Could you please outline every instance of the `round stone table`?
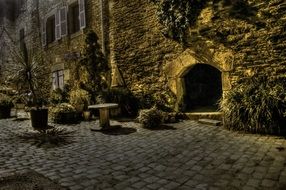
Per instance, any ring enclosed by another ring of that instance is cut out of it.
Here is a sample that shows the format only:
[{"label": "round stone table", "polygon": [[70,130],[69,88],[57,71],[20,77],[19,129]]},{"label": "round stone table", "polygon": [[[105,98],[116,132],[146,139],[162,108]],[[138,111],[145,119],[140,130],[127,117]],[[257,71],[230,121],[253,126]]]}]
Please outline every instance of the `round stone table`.
[{"label": "round stone table", "polygon": [[110,109],[119,107],[118,106],[118,104],[114,103],[102,103],[104,104],[100,104],[92,105],[88,106],[88,109],[99,109],[99,114],[100,112],[99,120],[100,118],[99,123],[101,128],[106,129],[109,127],[110,127],[109,110]]}]

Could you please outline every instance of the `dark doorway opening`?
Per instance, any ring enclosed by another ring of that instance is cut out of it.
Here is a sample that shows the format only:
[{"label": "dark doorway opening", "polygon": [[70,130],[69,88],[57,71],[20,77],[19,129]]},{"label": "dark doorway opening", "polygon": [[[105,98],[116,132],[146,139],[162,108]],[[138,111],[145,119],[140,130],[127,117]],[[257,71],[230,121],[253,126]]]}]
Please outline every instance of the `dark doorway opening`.
[{"label": "dark doorway opening", "polygon": [[184,99],[185,107],[185,111],[196,112],[209,112],[218,111],[218,102],[222,95],[222,85],[221,72],[216,68],[212,66],[205,64],[198,64],[191,68],[190,71],[184,76],[185,82],[185,93]]}]

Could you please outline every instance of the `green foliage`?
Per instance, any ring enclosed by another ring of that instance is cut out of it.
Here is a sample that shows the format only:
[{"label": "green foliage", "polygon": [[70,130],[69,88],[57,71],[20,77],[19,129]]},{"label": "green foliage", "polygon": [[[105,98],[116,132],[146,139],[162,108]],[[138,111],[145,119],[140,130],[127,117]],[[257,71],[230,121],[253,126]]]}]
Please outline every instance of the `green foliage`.
[{"label": "green foliage", "polygon": [[165,123],[174,123],[178,122],[180,117],[179,114],[180,113],[166,112],[162,112],[162,119],[163,117],[162,122]]},{"label": "green foliage", "polygon": [[78,88],[80,89],[72,89],[70,93],[70,104],[74,106],[78,112],[83,112],[81,111],[87,110],[88,106],[90,103],[90,94],[85,90]]},{"label": "green foliage", "polygon": [[174,101],[176,97],[175,96],[169,89],[165,89],[165,91],[162,91],[158,93],[147,92],[145,93],[138,94],[136,97],[138,101],[138,107],[142,108],[140,109],[150,108],[154,106],[154,105],[159,109],[166,112],[170,112],[173,111],[173,107],[175,103]]},{"label": "green foliage", "polygon": [[12,98],[9,96],[5,94],[0,93],[0,107],[4,107],[11,108],[13,107]]},{"label": "green foliage", "polygon": [[77,119],[76,109],[71,105],[67,103],[62,103],[57,105],[56,105],[50,108],[49,112],[50,116],[50,117],[54,123],[60,123],[64,124],[69,123],[77,123]]},{"label": "green foliage", "polygon": [[48,94],[48,84],[49,82],[47,72],[47,68],[44,62],[41,50],[28,49],[24,43],[20,50],[16,48],[11,50],[12,63],[10,64],[8,69],[9,75],[9,82],[15,85],[19,94],[26,94],[29,92],[31,95],[33,105],[38,107],[42,105],[44,99],[47,99],[46,94]]},{"label": "green foliage", "polygon": [[156,0],[152,0],[157,6],[158,8],[157,13],[159,22],[163,25],[162,31],[164,35],[178,41],[183,42],[184,42],[186,32],[189,26],[195,23],[198,16],[205,5],[208,1],[209,0]]},{"label": "green foliage", "polygon": [[163,113],[154,106],[150,109],[146,109],[140,110],[139,115],[137,119],[138,119],[139,123],[141,123],[143,127],[152,129],[160,127],[163,121]]},{"label": "green foliage", "polygon": [[124,88],[113,88],[106,92],[106,95],[103,95],[106,97],[106,101],[109,102],[111,102],[118,103],[121,111],[121,115],[124,116],[136,116],[138,111],[138,105],[137,100],[133,94],[128,89]]},{"label": "green foliage", "polygon": [[101,51],[100,45],[98,43],[98,37],[94,31],[91,31],[86,34],[84,53],[83,51],[82,57],[79,61],[75,66],[73,70],[72,76],[74,76],[73,83],[73,88],[86,90],[90,96],[91,103],[96,103],[96,99],[102,92],[108,88],[107,81],[107,76],[109,69],[107,61],[105,57]]},{"label": "green foliage", "polygon": [[65,85],[63,90],[59,88],[58,88],[54,90],[50,93],[49,101],[53,104],[65,103],[69,102],[70,85],[68,84]]},{"label": "green foliage", "polygon": [[225,122],[225,126],[230,129],[239,130],[257,133],[280,134],[286,132],[285,128],[286,120],[285,114],[286,108],[286,78],[273,78],[262,75],[263,76],[256,74],[249,78],[241,79],[223,99],[220,104],[221,109],[224,113]]},{"label": "green foliage", "polygon": [[62,95],[62,91],[59,87],[58,89],[53,90],[50,95],[50,98],[49,99],[52,104],[57,104],[62,103],[62,99],[63,99]]}]

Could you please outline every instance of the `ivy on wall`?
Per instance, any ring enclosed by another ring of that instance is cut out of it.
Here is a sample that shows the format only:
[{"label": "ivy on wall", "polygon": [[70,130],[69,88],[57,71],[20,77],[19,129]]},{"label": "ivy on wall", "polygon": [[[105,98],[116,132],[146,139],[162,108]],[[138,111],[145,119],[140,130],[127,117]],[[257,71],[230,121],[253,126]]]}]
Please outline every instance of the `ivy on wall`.
[{"label": "ivy on wall", "polygon": [[[187,34],[188,28],[194,26],[202,10],[209,4],[217,12],[221,12],[225,16],[231,18],[245,21],[258,27],[264,26],[263,22],[259,21],[255,17],[257,10],[255,7],[250,6],[247,0],[151,0],[157,7],[157,15],[159,23],[162,25],[162,32],[165,36],[186,45]],[[218,25],[214,27],[219,31],[225,30]]]},{"label": "ivy on wall", "polygon": [[184,44],[186,32],[189,27],[194,24],[201,11],[209,0],[154,0],[150,0],[157,5],[157,13],[158,19],[160,23],[163,27],[162,29],[162,33],[167,37],[171,38]]}]

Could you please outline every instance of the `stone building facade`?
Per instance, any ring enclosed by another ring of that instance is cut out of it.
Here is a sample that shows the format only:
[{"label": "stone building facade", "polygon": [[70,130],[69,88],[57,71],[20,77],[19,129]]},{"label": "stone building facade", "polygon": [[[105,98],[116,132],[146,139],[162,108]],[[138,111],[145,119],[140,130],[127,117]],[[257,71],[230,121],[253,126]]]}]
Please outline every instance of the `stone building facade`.
[{"label": "stone building facade", "polygon": [[[207,107],[212,105],[204,105],[204,102],[212,104],[230,90],[239,78],[250,76],[259,71],[262,75],[270,75],[274,77],[285,76],[286,64],[285,38],[286,34],[286,2],[282,0],[271,0],[267,1],[261,0],[210,1],[201,12],[194,26],[190,27],[188,34],[187,48],[182,48],[179,44],[167,39],[161,34],[156,15],[156,6],[148,1],[132,0],[119,1],[113,0],[110,3],[110,35],[112,36],[110,41],[111,63],[115,63],[122,72],[125,82],[130,89],[137,94],[148,93],[163,95],[178,110],[188,111],[193,106]],[[203,78],[195,76],[205,76]]]},{"label": "stone building facade", "polygon": [[[160,99],[177,110],[184,111],[190,111],[193,106],[210,107],[226,92],[230,90],[239,78],[250,76],[255,72],[277,76],[285,75],[286,65],[285,37],[286,33],[286,2],[282,0],[244,0],[226,1],[222,0],[210,1],[201,12],[195,25],[191,26],[188,31],[187,48],[163,35],[156,14],[156,5],[149,1],[135,0],[40,0],[26,0],[22,12],[13,20],[15,39],[20,38],[21,31],[25,30],[25,40],[39,41],[38,37],[46,55],[47,61],[51,68],[51,80],[53,88],[61,87],[69,78],[69,68],[76,61],[82,50],[86,31],[93,29],[99,37],[99,41],[112,69],[111,86],[118,86],[126,85],[137,97]],[[38,29],[39,35],[33,36]],[[207,106],[200,102],[208,102]],[[35,19],[36,14],[40,20]]]}]

